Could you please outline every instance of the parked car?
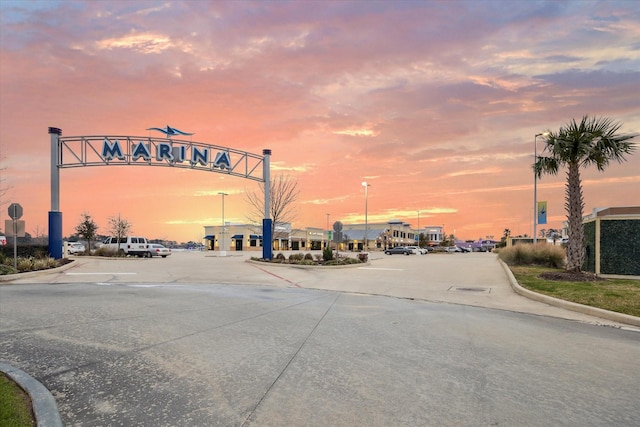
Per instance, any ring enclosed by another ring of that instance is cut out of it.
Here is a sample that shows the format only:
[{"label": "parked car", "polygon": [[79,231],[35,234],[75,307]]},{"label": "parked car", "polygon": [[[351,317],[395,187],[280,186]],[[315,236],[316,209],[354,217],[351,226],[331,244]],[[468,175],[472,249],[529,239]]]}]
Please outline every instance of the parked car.
[{"label": "parked car", "polygon": [[428,253],[428,251],[426,248],[422,248],[417,246],[407,246],[407,248],[409,248],[416,254],[421,254],[423,255]]},{"label": "parked car", "polygon": [[160,244],[149,244],[149,257],[158,256],[165,258],[170,255],[171,255],[171,249],[164,246]]},{"label": "parked car", "polygon": [[78,253],[82,253],[86,251],[85,245],[79,242],[68,242],[67,246],[67,250],[70,255],[76,254]]},{"label": "parked car", "polygon": [[390,255],[395,254],[399,254],[410,255],[414,253],[412,249],[408,248],[409,247],[397,246],[399,247],[389,248],[385,250],[385,254]]},{"label": "parked car", "polygon": [[452,246],[450,247],[445,248],[446,252],[463,252],[461,251],[463,250],[456,246]]}]

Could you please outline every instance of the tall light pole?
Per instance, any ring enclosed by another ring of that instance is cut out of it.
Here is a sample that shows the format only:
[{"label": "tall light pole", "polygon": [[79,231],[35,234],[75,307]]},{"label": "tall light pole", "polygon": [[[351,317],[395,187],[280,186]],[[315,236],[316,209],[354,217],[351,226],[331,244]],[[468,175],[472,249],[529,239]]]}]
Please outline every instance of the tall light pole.
[{"label": "tall light pole", "polygon": [[364,251],[368,251],[368,188],[370,185],[365,180],[362,184],[362,185],[365,189],[365,227],[364,240],[365,242]]},{"label": "tall light pole", "polygon": [[417,211],[418,215],[418,221],[417,236],[418,236],[417,243],[418,241],[417,245],[420,249],[420,210]]},{"label": "tall light pole", "polygon": [[225,230],[224,211],[224,197],[228,195],[227,193],[222,192],[218,192],[218,194],[222,196],[222,218],[221,235],[219,241],[219,249],[221,253],[221,255],[225,255],[226,249],[223,250],[223,248],[226,248]]},{"label": "tall light pole", "polygon": [[[536,244],[537,242],[537,182],[537,175],[534,167],[534,194],[533,217],[533,243]],[[534,166],[537,162],[537,138],[540,136],[545,136],[549,135],[549,132],[540,133],[535,135],[534,140]]]}]

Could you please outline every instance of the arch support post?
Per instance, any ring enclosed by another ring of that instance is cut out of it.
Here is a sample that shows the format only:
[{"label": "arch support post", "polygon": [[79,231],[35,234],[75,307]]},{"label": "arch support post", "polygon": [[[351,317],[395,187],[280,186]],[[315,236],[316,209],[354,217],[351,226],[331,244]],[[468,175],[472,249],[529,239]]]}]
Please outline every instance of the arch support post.
[{"label": "arch support post", "polygon": [[60,162],[59,139],[62,132],[60,128],[49,127],[51,160],[50,170],[51,176],[51,209],[48,215],[48,248],[50,256],[56,259],[61,259],[63,254],[62,241],[62,212],[60,212],[60,177],[59,166]]},{"label": "arch support post", "polygon": [[270,161],[271,149],[264,149],[263,152],[264,157],[263,162],[264,195],[265,199],[264,204],[264,217],[262,226],[263,240],[263,259],[271,260],[273,257],[272,244],[273,246],[272,220],[270,217],[270,183]]}]

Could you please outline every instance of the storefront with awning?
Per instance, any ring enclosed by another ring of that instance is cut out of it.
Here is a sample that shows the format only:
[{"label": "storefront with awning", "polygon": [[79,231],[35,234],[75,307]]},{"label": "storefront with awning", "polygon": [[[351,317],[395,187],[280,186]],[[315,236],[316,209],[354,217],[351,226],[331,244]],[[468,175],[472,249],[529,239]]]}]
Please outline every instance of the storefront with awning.
[{"label": "storefront with awning", "polygon": [[257,231],[255,226],[248,224],[228,224],[224,226],[205,226],[204,240],[206,250],[233,251],[262,251],[262,234]]}]

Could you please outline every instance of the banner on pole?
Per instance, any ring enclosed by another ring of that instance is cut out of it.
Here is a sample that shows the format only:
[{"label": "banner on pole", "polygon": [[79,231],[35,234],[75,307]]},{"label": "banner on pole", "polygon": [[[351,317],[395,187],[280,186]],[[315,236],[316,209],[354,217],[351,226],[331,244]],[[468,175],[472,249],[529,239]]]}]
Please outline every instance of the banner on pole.
[{"label": "banner on pole", "polygon": [[547,202],[545,201],[541,201],[537,202],[537,224],[547,224]]}]

